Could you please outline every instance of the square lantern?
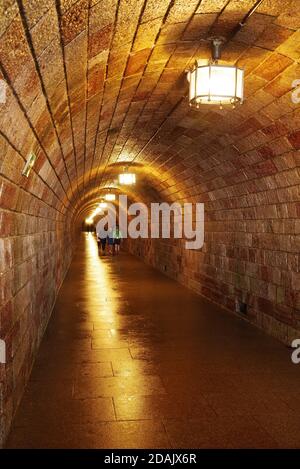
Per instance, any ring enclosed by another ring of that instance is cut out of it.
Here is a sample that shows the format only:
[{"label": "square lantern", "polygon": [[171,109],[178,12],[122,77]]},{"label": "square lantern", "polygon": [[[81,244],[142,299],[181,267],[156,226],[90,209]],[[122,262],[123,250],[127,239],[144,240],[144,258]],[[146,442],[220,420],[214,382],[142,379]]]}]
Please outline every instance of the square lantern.
[{"label": "square lantern", "polygon": [[106,193],[104,197],[106,201],[115,201],[116,197],[114,193]]},{"label": "square lantern", "polygon": [[235,66],[227,65],[220,65],[217,63],[210,63],[206,65],[200,65],[196,62],[193,68],[188,74],[189,84],[189,100],[190,106],[198,108],[200,104],[217,104],[221,105],[226,104],[230,104],[234,105],[243,102],[244,74],[244,70]]},{"label": "square lantern", "polygon": [[119,174],[119,183],[123,185],[132,185],[136,183],[136,175],[133,173],[123,173]]}]

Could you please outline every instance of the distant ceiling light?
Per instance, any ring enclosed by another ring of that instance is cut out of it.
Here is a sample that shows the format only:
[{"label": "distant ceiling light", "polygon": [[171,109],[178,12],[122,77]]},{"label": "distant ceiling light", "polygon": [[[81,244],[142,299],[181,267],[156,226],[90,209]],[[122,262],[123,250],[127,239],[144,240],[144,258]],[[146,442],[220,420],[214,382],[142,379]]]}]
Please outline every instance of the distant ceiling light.
[{"label": "distant ceiling light", "polygon": [[99,204],[99,206],[102,210],[103,209],[107,208],[107,202],[103,201],[102,200]]},{"label": "distant ceiling light", "polygon": [[220,108],[224,104],[230,104],[234,106],[238,103],[243,103],[244,75],[244,70],[235,66],[229,65],[219,65],[218,60],[221,54],[220,50],[223,40],[218,38],[212,39],[212,60],[206,65],[200,65],[196,62],[192,69],[188,72],[189,88],[189,104],[194,108],[199,108],[201,104],[219,104]]},{"label": "distant ceiling light", "polygon": [[93,219],[91,218],[87,218],[86,221],[87,224],[92,224],[93,223]]},{"label": "distant ceiling light", "polygon": [[92,223],[94,222],[94,218],[98,215],[103,215],[103,209],[98,206],[86,220],[87,223]]},{"label": "distant ceiling light", "polygon": [[28,177],[36,161],[37,157],[33,152],[31,152],[28,157],[24,167],[22,173],[23,176]]},{"label": "distant ceiling light", "polygon": [[136,183],[136,175],[133,173],[124,172],[124,173],[119,174],[119,183],[123,185],[132,185]]},{"label": "distant ceiling light", "polygon": [[106,193],[104,197],[106,201],[115,201],[116,197],[114,193]]},{"label": "distant ceiling light", "polygon": [[102,208],[99,207],[95,209],[92,215],[92,217],[93,217],[100,214],[101,214],[102,216],[103,212]]}]

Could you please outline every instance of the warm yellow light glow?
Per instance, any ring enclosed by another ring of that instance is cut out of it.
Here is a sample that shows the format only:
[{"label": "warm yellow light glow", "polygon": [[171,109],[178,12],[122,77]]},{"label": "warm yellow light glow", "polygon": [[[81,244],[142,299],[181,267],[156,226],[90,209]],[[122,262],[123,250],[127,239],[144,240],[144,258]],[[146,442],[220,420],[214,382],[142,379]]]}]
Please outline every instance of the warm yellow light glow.
[{"label": "warm yellow light glow", "polygon": [[95,221],[94,220],[95,216],[100,215],[104,214],[103,213],[102,208],[98,206],[86,220],[86,223],[91,224]]},{"label": "warm yellow light glow", "polygon": [[[88,264],[90,277],[93,281],[84,282],[85,296],[86,300],[87,314],[90,314],[92,318],[97,314],[108,329],[114,328],[119,329],[120,325],[119,323],[120,319],[118,312],[119,312],[121,307],[119,298],[116,294],[114,282],[111,282],[111,272],[106,263],[100,258],[96,240],[94,236],[86,238],[86,257]],[[107,329],[107,341],[111,340],[113,343],[113,338]],[[100,291],[102,295],[98,295]]]},{"label": "warm yellow light glow", "polygon": [[103,209],[107,208],[107,203],[105,201],[101,201],[99,205],[100,208]]},{"label": "warm yellow light glow", "polygon": [[201,104],[234,104],[243,102],[244,72],[242,69],[234,66],[220,65],[216,63],[201,66],[196,63],[194,67],[189,73],[188,78],[190,83],[189,96],[190,106],[197,107]]},{"label": "warm yellow light glow", "polygon": [[104,198],[106,199],[104,200],[111,201],[115,201],[116,197],[115,194],[111,193],[107,193]]},{"label": "warm yellow light glow", "polygon": [[123,173],[119,175],[119,183],[123,185],[130,185],[135,184],[136,180],[136,175],[132,173]]}]

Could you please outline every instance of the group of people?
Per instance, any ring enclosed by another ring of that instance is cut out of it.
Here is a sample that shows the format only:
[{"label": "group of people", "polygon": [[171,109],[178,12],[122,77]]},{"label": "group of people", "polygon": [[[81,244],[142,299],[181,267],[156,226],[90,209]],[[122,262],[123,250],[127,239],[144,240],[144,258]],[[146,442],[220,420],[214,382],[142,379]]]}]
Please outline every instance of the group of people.
[{"label": "group of people", "polygon": [[106,252],[106,247],[109,254],[114,255],[119,253],[122,236],[121,232],[118,225],[116,225],[115,228],[110,228],[107,233],[104,229],[102,232],[96,232],[98,245],[99,253],[105,254]]}]

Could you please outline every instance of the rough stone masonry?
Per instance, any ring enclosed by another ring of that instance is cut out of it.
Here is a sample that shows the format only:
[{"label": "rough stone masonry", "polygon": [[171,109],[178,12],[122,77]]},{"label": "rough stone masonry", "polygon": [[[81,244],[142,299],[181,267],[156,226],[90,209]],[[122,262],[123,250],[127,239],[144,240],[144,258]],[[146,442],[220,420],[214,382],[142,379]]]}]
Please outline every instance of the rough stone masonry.
[{"label": "rough stone masonry", "polygon": [[[99,199],[99,188],[111,183],[125,162],[132,162],[139,178],[134,197],[147,204],[153,201],[204,202],[206,229],[204,247],[198,251],[184,250],[180,240],[140,240],[127,247],[151,264],[190,288],[233,311],[237,300],[247,303],[247,318],[285,343],[300,335],[300,276],[299,271],[300,217],[300,105],[291,100],[292,83],[300,77],[300,21],[298,0],[265,0],[224,50],[222,60],[237,64],[245,70],[245,103],[235,109],[201,108],[198,112],[190,110],[186,99],[187,87],[185,71],[197,58],[209,59],[211,53],[206,37],[220,35],[227,37],[254,4],[253,0],[238,1],[134,0],[5,0],[0,7],[0,79],[6,83],[6,95],[0,106],[0,331],[7,348],[7,364],[0,364],[0,442],[4,440],[24,388],[58,291],[71,259],[74,240],[82,221]],[[37,156],[37,161],[28,178],[21,175],[26,159],[32,150]]]}]

